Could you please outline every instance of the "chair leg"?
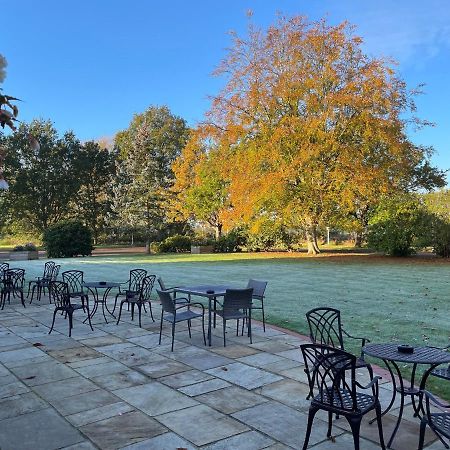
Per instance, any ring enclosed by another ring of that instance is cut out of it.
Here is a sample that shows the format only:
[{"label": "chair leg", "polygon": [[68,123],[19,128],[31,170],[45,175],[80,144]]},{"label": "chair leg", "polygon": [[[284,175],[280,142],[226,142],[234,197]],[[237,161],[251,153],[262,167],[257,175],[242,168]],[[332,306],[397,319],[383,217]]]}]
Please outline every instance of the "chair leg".
[{"label": "chair leg", "polygon": [[160,327],[159,340],[159,346],[161,343],[162,331],[163,319],[163,315],[164,311],[161,311]]},{"label": "chair leg", "polygon": [[426,422],[425,418],[422,418],[420,425],[420,430],[419,443],[418,450],[422,450],[423,449],[424,441],[426,426],[427,422]]},{"label": "chair leg", "polygon": [[69,320],[69,337],[71,337],[71,333],[73,326],[73,312],[71,311],[68,312]]},{"label": "chair leg", "polygon": [[120,320],[122,311],[123,301],[122,301],[120,305],[119,313],[118,318],[116,324],[117,325],[118,325]]},{"label": "chair leg", "polygon": [[[34,294],[36,287],[36,285],[33,285],[33,287],[31,291],[31,298],[29,303],[31,304],[33,300]],[[29,285],[27,296],[27,299],[30,295],[30,287]]]},{"label": "chair leg", "polygon": [[250,339],[250,344],[252,344],[252,336],[251,319],[251,307],[248,312],[249,316],[248,317],[248,335]]},{"label": "chair leg", "polygon": [[226,321],[224,317],[223,319],[223,339],[224,347],[226,347]]},{"label": "chair leg", "polygon": [[92,325],[91,321],[91,317],[90,313],[89,308],[90,307],[86,306],[87,317],[88,319],[89,325],[92,331],[94,331]]},{"label": "chair leg", "polygon": [[48,334],[51,334],[52,331],[54,326],[56,314],[58,310],[58,308],[55,308],[53,315],[53,319],[51,327]]},{"label": "chair leg", "polygon": [[142,304],[140,303],[136,306],[138,306],[138,313],[139,323],[139,327],[142,328],[141,321],[141,316]]},{"label": "chair leg", "polygon": [[354,442],[354,449],[356,450],[360,450],[360,430],[361,418],[359,418],[347,417],[347,421],[348,421],[351,428],[352,433]]},{"label": "chair leg", "polygon": [[191,333],[191,322],[190,320],[186,321],[188,322],[188,331],[190,339],[192,338]]},{"label": "chair leg", "polygon": [[328,426],[327,437],[330,439],[332,436],[332,418],[333,414],[330,410],[328,413]]},{"label": "chair leg", "polygon": [[132,321],[134,321],[134,315],[135,303],[132,303],[131,306],[131,313]]},{"label": "chair leg", "polygon": [[172,337],[171,350],[173,353],[174,344],[175,328],[175,319],[172,323]]},{"label": "chair leg", "polygon": [[304,444],[303,446],[303,450],[306,450],[308,446],[310,436],[314,417],[318,410],[317,408],[310,407],[308,415],[308,420],[307,427]]},{"label": "chair leg", "polygon": [[202,316],[202,327],[203,333],[204,343],[205,347],[207,345],[206,342],[205,328],[204,321],[204,313]]},{"label": "chair leg", "polygon": [[[155,320],[153,316],[151,303],[152,302],[148,301],[150,314],[151,316],[152,321],[155,322]],[[145,302],[144,305],[145,307]]]},{"label": "chair leg", "polygon": [[382,450],[385,450],[385,446],[384,439],[382,424],[381,406],[379,402],[380,401],[378,401],[375,409],[378,427],[380,443]]},{"label": "chair leg", "polygon": [[261,299],[261,308],[262,312],[263,326],[263,332],[265,332],[265,316],[264,305],[264,301],[265,300]]}]

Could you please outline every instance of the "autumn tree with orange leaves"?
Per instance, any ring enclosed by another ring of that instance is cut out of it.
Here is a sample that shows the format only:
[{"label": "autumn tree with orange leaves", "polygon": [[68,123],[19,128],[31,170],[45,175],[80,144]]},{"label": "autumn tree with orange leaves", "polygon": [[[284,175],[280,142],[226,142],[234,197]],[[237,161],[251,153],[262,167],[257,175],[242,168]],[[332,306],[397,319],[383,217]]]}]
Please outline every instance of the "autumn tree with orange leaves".
[{"label": "autumn tree with orange leaves", "polygon": [[[443,183],[443,174],[429,164],[431,149],[416,145],[407,136],[411,125],[420,127],[428,124],[414,117],[414,94],[396,74],[392,63],[384,59],[367,57],[361,49],[362,39],[353,35],[353,27],[346,22],[332,27],[323,20],[312,24],[303,16],[288,18],[280,16],[275,24],[264,31],[251,25],[246,39],[233,34],[233,45],[214,74],[226,77],[226,85],[213,100],[205,121],[192,133],[190,141],[175,165],[180,206],[192,214],[196,196],[211,180],[207,172],[208,165],[213,169],[214,177],[221,180],[220,201],[207,204],[226,228],[240,224],[257,224],[269,218],[290,227],[304,229],[308,244],[308,254],[319,253],[317,239],[319,226],[363,227],[368,212],[383,195],[425,187],[430,188]],[[204,204],[212,200],[211,196],[202,199]]]}]

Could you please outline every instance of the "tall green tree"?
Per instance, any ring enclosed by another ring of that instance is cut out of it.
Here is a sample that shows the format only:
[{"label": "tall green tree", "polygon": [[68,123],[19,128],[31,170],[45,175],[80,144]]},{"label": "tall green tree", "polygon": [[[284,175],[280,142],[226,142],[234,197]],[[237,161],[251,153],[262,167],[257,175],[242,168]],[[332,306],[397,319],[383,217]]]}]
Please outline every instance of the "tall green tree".
[{"label": "tall green tree", "polygon": [[[5,162],[5,175],[10,185],[9,190],[4,193],[4,205],[9,214],[9,221],[20,221],[33,231],[42,232],[50,225],[70,215],[70,204],[74,199],[81,185],[80,167],[79,160],[81,144],[72,132],[68,132],[60,137],[50,121],[36,120],[29,125],[21,124],[14,134],[3,137],[3,147],[6,153]],[[40,146],[32,147],[29,141],[30,134],[37,137]]]},{"label": "tall green tree", "polygon": [[113,198],[112,193],[113,177],[115,173],[115,161],[116,157],[115,153],[103,148],[96,142],[90,141],[85,143],[81,146],[77,163],[77,170],[80,175],[81,185],[76,197],[72,201],[75,214],[92,230],[94,241],[96,244],[100,234],[104,229],[106,225],[108,216],[111,211],[111,206]]},{"label": "tall green tree", "polygon": [[172,167],[173,162],[180,154],[186,143],[189,131],[185,121],[181,118],[172,114],[166,106],[151,106],[144,113],[135,115],[128,129],[117,134],[115,140],[115,147],[118,153],[117,171],[118,183],[115,190],[114,211],[116,224],[126,224],[145,229],[147,240],[157,237],[168,221],[168,205],[174,178]]}]

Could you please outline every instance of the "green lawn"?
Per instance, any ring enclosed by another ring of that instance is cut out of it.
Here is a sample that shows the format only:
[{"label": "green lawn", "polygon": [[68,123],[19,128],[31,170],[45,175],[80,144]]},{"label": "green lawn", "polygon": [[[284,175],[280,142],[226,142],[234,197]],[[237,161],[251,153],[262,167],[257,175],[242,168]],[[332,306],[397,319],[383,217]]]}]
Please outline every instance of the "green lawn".
[{"label": "green lawn", "polygon": [[[448,345],[450,336],[449,307],[450,281],[448,274],[450,266],[446,261],[383,258],[362,256],[300,257],[290,254],[244,254],[231,254],[192,255],[188,254],[164,255],[127,255],[110,257],[102,256],[58,260],[62,270],[77,269],[85,271],[85,280],[127,280],[130,268],[142,267],[163,277],[167,285],[185,285],[203,283],[229,283],[244,287],[249,278],[268,280],[266,317],[269,322],[307,335],[306,311],[317,306],[326,305],[341,309],[344,326],[351,333],[358,336],[367,336],[373,342],[393,342],[417,344]],[[27,269],[27,279],[41,275],[44,260],[20,262],[13,264]],[[445,398],[450,398],[450,389],[444,389],[441,384],[437,389]]]}]

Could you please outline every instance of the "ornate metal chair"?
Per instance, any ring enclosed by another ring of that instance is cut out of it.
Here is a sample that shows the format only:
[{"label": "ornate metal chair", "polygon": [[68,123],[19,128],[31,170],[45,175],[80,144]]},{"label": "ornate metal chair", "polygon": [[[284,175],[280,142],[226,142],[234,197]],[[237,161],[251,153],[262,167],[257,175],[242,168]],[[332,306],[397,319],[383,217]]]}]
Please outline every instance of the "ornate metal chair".
[{"label": "ornate metal chair", "polygon": [[[205,311],[204,306],[200,303],[187,303],[177,306],[175,300],[171,295],[169,291],[156,290],[160,299],[162,308],[160,327],[159,344],[161,344],[162,330],[163,321],[169,321],[172,325],[172,338],[171,351],[173,351],[174,344],[175,328],[177,322],[187,321],[188,325],[189,336],[191,339],[191,320],[195,318],[202,318],[202,324],[204,344],[206,345],[206,340],[204,322],[204,315]],[[189,307],[194,306],[201,308],[201,313],[194,312]],[[187,310],[179,312],[184,308],[187,308]]]},{"label": "ornate metal chair", "polygon": [[[332,438],[332,414],[344,415],[350,425],[353,436],[355,450],[359,450],[359,444],[360,426],[363,416],[369,412],[375,409],[381,448],[385,449],[382,426],[381,413],[381,408],[378,396],[379,391],[378,381],[381,377],[371,377],[368,386],[362,386],[355,378],[357,358],[353,355],[337,348],[319,344],[302,344],[301,348],[308,377],[309,388],[313,395],[309,411],[307,428],[303,450],[307,449],[314,418],[318,410],[324,410],[328,412],[328,428],[327,437]],[[360,392],[362,391],[371,389],[371,393]]]},{"label": "ornate metal chair", "polygon": [[147,274],[147,270],[143,269],[131,269],[130,272],[128,281],[127,281],[122,284],[126,287],[122,288],[119,288],[119,292],[116,294],[113,310],[114,314],[119,297],[124,297],[126,300],[127,296],[131,296],[130,297],[134,294],[139,294],[141,287],[143,281]]},{"label": "ornate metal chair", "polygon": [[449,448],[448,444],[443,439],[444,437],[450,440],[450,404],[445,404],[436,399],[429,391],[421,391],[420,398],[422,406],[425,404],[424,408],[425,412],[421,420],[419,442],[419,450],[423,449],[426,426],[427,425],[435,432],[447,450]]},{"label": "ornate metal chair", "polygon": [[55,265],[56,265],[54,261],[49,261],[45,263],[42,277],[39,277],[34,280],[29,281],[28,285],[28,289],[27,298],[31,295],[30,304],[32,303],[34,296],[36,289],[37,291],[37,298],[40,302],[41,298],[43,292],[45,295],[45,288],[49,289],[49,285],[52,280],[53,272]]},{"label": "ornate metal chair", "polygon": [[120,306],[119,315],[117,320],[117,324],[119,324],[122,312],[122,307],[124,303],[128,303],[131,307],[131,315],[133,321],[134,319],[134,314],[135,304],[138,308],[139,322],[139,327],[141,327],[141,313],[142,307],[145,307],[145,303],[148,303],[151,317],[153,322],[155,321],[152,314],[151,297],[152,290],[155,282],[156,276],[154,275],[148,275],[142,280],[141,287],[140,291],[137,293],[130,290],[123,300],[121,301]]},{"label": "ornate metal chair", "polygon": [[224,346],[226,346],[226,320],[237,320],[236,335],[238,335],[239,327],[239,320],[241,319],[247,322],[248,330],[248,335],[250,339],[250,343],[252,343],[251,324],[252,300],[253,288],[248,288],[244,289],[227,289],[222,304],[221,303],[222,309],[215,310],[215,313],[221,317],[223,322],[223,336]]},{"label": "ornate metal chair", "polygon": [[25,308],[24,296],[23,292],[24,284],[24,280],[25,270],[18,268],[12,268],[3,270],[3,280],[1,286],[0,299],[1,309],[3,310],[7,299],[9,304],[12,297],[20,297],[21,303]]},{"label": "ornate metal chair", "polygon": [[361,340],[361,353],[357,360],[357,368],[366,367],[371,370],[370,366],[364,360],[362,349],[366,343],[371,341],[365,337],[356,337],[351,335],[343,329],[342,325],[340,312],[338,309],[326,307],[318,307],[307,312],[306,315],[310,332],[310,338],[313,343],[323,344],[340,349],[345,351],[344,342],[344,335],[352,340]]},{"label": "ornate metal chair", "polygon": [[67,283],[69,295],[71,299],[75,299],[79,298],[82,302],[83,306],[86,303],[88,306],[88,294],[85,292],[83,287],[84,275],[83,271],[75,270],[70,270],[62,273],[62,278],[63,282]]},{"label": "ornate metal chair", "polygon": [[250,279],[247,284],[247,288],[253,288],[253,294],[252,298],[257,301],[252,303],[252,308],[253,310],[257,309],[261,310],[262,314],[263,324],[263,330],[265,333],[265,316],[264,305],[265,291],[268,283],[264,281],[260,281],[252,279]]},{"label": "ornate metal chair", "polygon": [[[83,302],[82,304],[73,304],[69,289],[69,284],[65,282],[57,281],[50,282],[50,295],[53,299],[55,307],[53,315],[53,319],[49,334],[51,333],[54,327],[56,315],[58,311],[67,316],[69,320],[69,337],[71,337],[71,333],[73,326],[73,313],[77,310],[82,310],[87,313],[87,318],[91,329],[93,332],[93,329],[90,318],[89,306]],[[84,297],[77,297],[82,299]]]}]

